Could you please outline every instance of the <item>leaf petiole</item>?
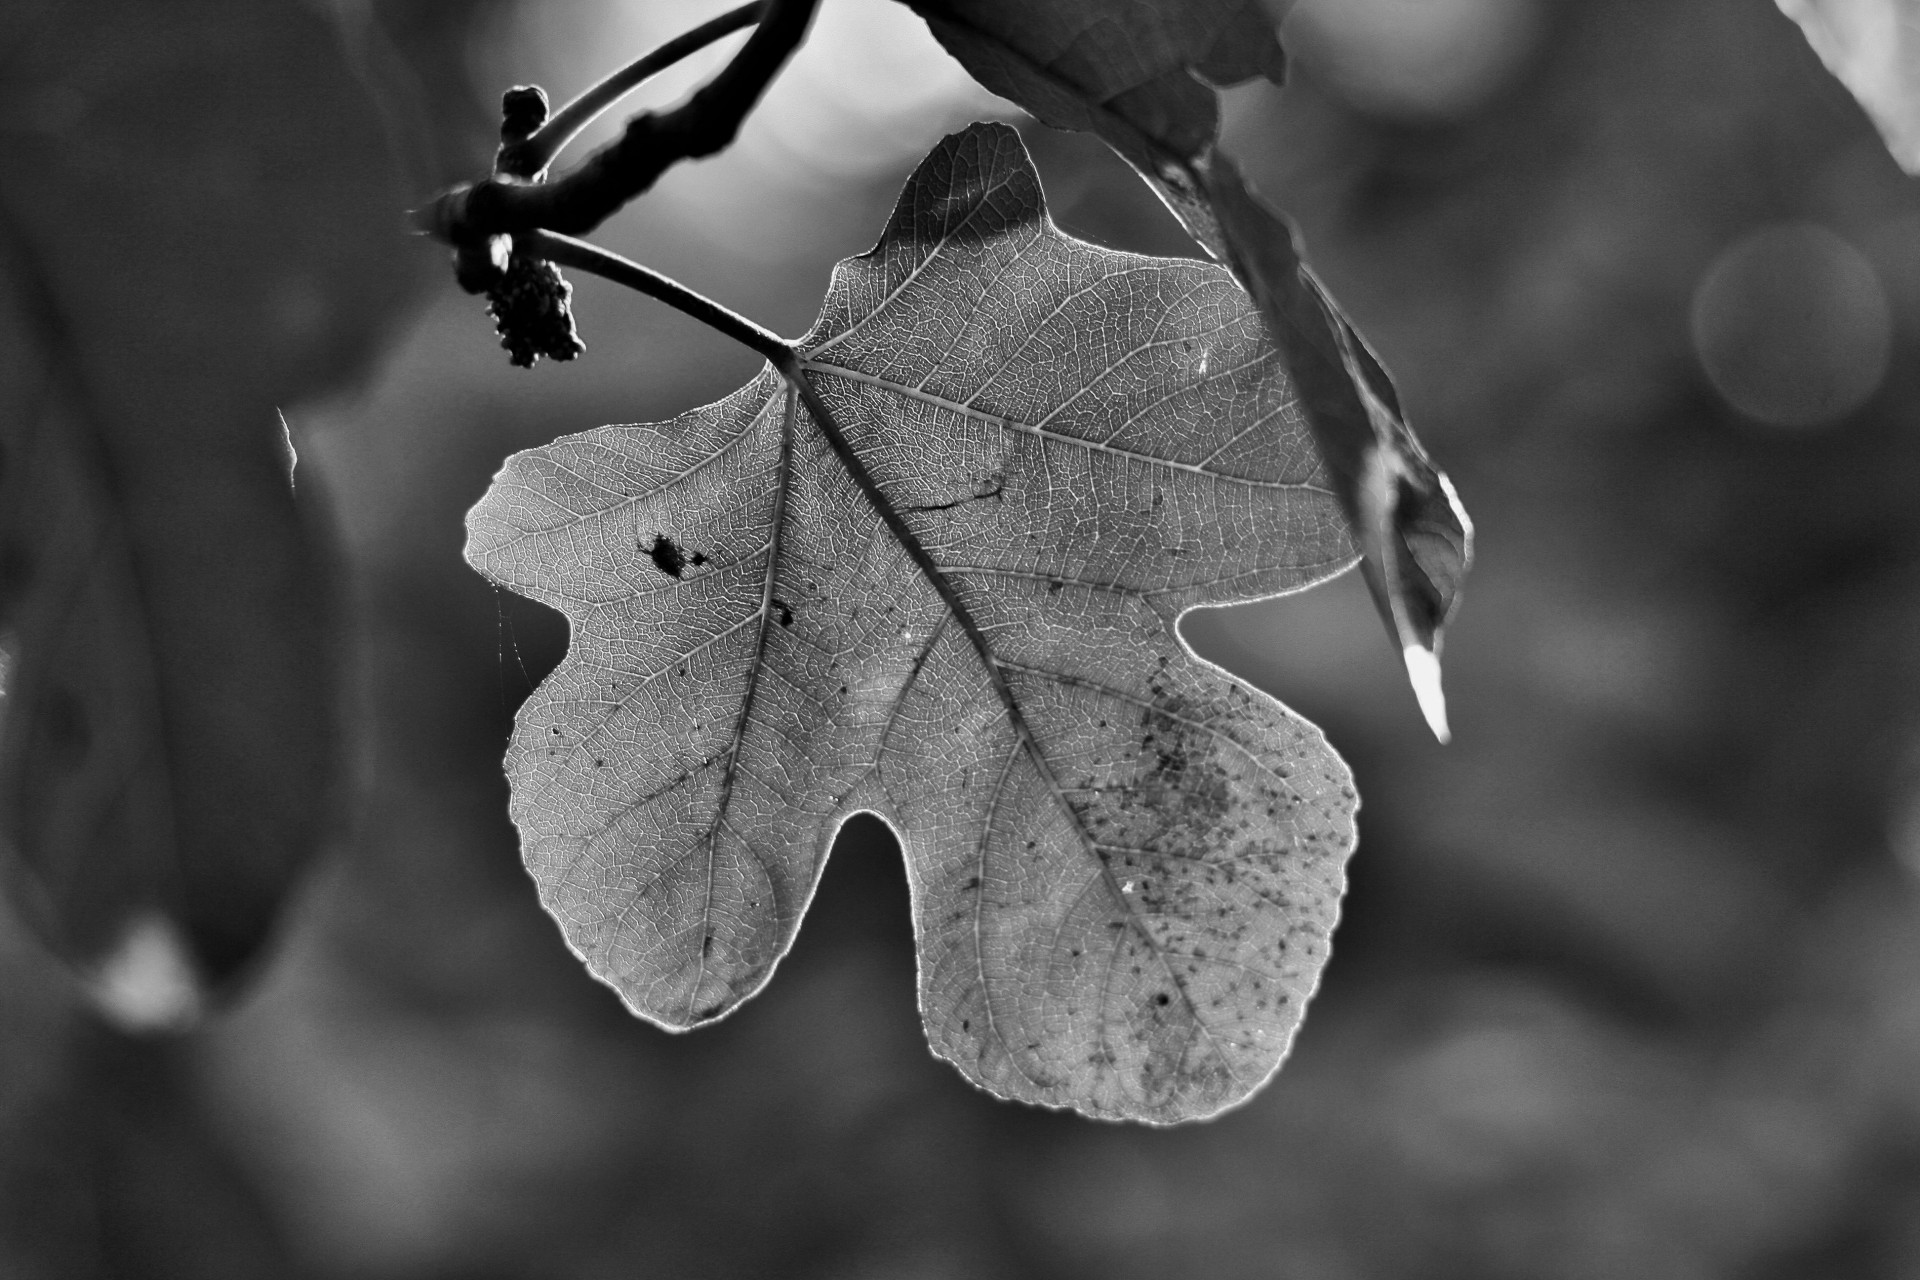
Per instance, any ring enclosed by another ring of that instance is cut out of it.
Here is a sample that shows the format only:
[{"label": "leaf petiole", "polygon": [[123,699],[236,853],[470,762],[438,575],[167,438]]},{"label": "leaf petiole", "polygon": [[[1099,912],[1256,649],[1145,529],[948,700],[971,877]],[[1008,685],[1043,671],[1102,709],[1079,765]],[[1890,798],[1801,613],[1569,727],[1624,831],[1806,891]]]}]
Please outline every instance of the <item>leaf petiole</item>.
[{"label": "leaf petiole", "polygon": [[798,357],[795,347],[770,330],[650,268],[589,243],[557,233],[536,230],[517,233],[513,238],[514,252],[594,274],[659,300],[760,354],[791,379],[790,369],[797,371]]}]

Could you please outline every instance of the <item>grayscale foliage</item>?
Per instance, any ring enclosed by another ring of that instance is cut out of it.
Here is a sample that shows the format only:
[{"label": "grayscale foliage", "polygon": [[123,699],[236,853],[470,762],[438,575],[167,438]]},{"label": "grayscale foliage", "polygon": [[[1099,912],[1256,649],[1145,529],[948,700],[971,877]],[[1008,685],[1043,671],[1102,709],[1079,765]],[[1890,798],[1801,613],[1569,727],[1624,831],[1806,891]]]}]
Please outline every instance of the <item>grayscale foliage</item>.
[{"label": "grayscale foliage", "polygon": [[512,457],[469,519],[468,560],[497,582],[566,612],[574,635],[567,660],[522,708],[506,766],[527,859],[570,943],[635,1012],[671,1029],[718,1019],[760,989],[791,944],[840,824],[860,810],[880,814],[900,836],[910,874],[923,1015],[934,1050],[993,1093],[1106,1117],[1168,1122],[1207,1116],[1248,1096],[1278,1067],[1326,958],[1357,804],[1345,766],[1311,724],[1187,650],[1174,625],[1187,609],[1291,592],[1349,568],[1356,555],[1283,363],[1246,295],[1221,267],[1107,251],[1063,236],[1047,218],[1032,166],[1012,129],[978,125],[940,144],[913,176],[879,245],[837,269],[816,328],[798,344],[824,423],[770,367],[732,396],[663,424],[605,427]]}]

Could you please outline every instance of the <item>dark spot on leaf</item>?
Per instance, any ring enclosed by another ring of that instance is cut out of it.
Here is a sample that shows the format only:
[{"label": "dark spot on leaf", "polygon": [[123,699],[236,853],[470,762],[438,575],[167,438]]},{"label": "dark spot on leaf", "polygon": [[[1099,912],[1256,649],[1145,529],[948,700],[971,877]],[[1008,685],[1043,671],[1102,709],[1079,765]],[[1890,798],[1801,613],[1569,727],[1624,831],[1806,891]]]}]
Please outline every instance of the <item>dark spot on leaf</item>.
[{"label": "dark spot on leaf", "polygon": [[714,1004],[696,1012],[695,1021],[705,1021],[710,1020],[718,1016],[722,1010],[721,1004]]},{"label": "dark spot on leaf", "polygon": [[[665,534],[659,534],[656,538],[648,553],[654,564],[660,571],[674,578],[681,578],[687,561],[686,556],[677,544]],[[705,557],[700,557],[695,563],[702,563]]]},{"label": "dark spot on leaf", "polygon": [[703,957],[711,957],[715,939],[713,933],[707,933],[703,939],[702,950]]},{"label": "dark spot on leaf", "polygon": [[778,614],[778,622],[783,627],[791,627],[793,614],[790,606],[775,596],[771,601]]},{"label": "dark spot on leaf", "polygon": [[1155,1005],[1164,1007],[1170,1003],[1171,998],[1167,992],[1159,992],[1154,997],[1154,1001]]}]

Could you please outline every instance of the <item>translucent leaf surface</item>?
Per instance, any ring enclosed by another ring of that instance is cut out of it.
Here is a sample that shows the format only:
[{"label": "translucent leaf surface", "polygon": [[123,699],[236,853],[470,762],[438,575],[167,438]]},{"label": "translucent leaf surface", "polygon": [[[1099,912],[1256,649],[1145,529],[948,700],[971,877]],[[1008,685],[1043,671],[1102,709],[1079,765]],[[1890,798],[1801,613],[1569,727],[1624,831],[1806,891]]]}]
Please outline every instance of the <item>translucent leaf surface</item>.
[{"label": "translucent leaf surface", "polygon": [[1356,804],[1345,767],[1313,726],[1186,650],[1174,628],[1183,610],[1299,589],[1350,566],[1355,556],[1282,365],[1241,288],[1219,267],[1102,251],[1056,231],[1016,133],[977,125],[943,142],[915,173],[878,247],[838,268],[802,363],[829,416],[821,422],[771,368],[730,397],[661,425],[607,427],[512,457],[470,519],[469,560],[494,580],[567,612],[574,632],[569,657],[522,709],[506,765],[525,852],[547,904],[586,963],[642,1016],[674,1029],[721,1017],[760,988],[790,944],[840,824],[858,810],[879,813],[899,834],[909,867],[925,1023],[935,1051],[998,1095],[1163,1123],[1208,1115],[1247,1096],[1278,1066],[1327,954]]},{"label": "translucent leaf surface", "polygon": [[1257,302],[1303,393],[1306,419],[1328,463],[1331,481],[1361,541],[1367,581],[1434,732],[1444,741],[1448,734],[1437,660],[1444,624],[1454,611],[1471,557],[1471,526],[1448,481],[1433,465],[1404,419],[1388,374],[1304,263],[1292,226],[1251,191],[1233,161],[1215,148],[1219,107],[1207,83],[1232,84],[1263,74],[1278,82],[1283,62],[1272,19],[1258,0],[1056,0],[1040,6],[1015,0],[906,0],[977,80],[1054,127],[1095,132],[1134,165],[1203,246],[1234,271]]}]

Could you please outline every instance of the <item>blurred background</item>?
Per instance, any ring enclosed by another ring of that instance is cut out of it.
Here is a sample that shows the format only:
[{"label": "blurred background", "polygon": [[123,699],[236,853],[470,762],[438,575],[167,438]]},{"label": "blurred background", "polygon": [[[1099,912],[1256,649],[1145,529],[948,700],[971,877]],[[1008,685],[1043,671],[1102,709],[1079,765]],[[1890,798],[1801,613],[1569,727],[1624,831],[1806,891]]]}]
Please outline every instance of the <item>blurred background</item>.
[{"label": "blurred background", "polygon": [[[510,369],[479,303],[455,290],[439,250],[402,239],[399,209],[485,167],[501,89],[533,80],[561,98],[719,8],[713,3],[315,0],[339,25],[389,123],[396,207],[386,256],[413,290],[323,395],[286,405],[301,470],[335,533],[351,628],[353,792],[334,850],[291,906],[276,950],[240,1003],[182,1041],[132,1041],[93,1024],[17,926],[0,921],[0,1271],[11,1277],[300,1275],[345,1280],[610,1280],[614,1277],[1513,1277],[1920,1277],[1920,200],[1861,113],[1772,4],[1751,0],[1302,0],[1285,19],[1291,82],[1228,93],[1226,147],[1304,228],[1313,262],[1395,373],[1411,419],[1477,521],[1479,561],[1445,654],[1455,743],[1434,745],[1357,578],[1292,598],[1186,618],[1192,644],[1319,723],[1353,766],[1365,806],[1333,961],[1286,1068],[1252,1103],[1211,1123],[1158,1132],[995,1103],[929,1056],[918,1024],[905,882],[895,847],[876,823],[849,826],[792,955],[764,994],[722,1025],[674,1038],[628,1017],[567,953],[520,867],[499,766],[513,709],[565,648],[558,615],[494,590],[461,562],[462,517],[507,453],[606,422],[658,420],[728,392],[756,359],[647,299],[576,278],[582,360]],[[978,117],[1020,124],[1063,228],[1102,245],[1174,255],[1196,251],[1128,169],[1089,138],[1047,132],[975,87],[904,8],[884,0],[825,0],[812,38],[726,154],[678,169],[597,237],[789,335],[809,327],[834,261],[871,245],[907,171],[941,134]],[[728,41],[647,91],[670,102],[732,50]]]}]

